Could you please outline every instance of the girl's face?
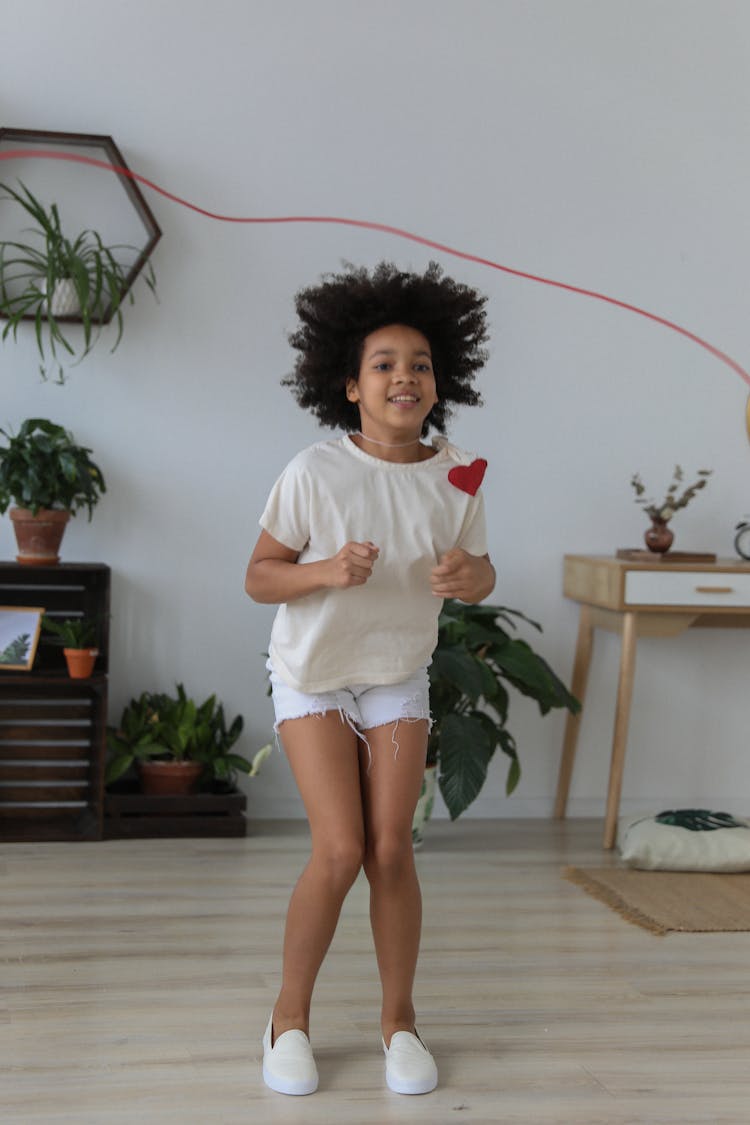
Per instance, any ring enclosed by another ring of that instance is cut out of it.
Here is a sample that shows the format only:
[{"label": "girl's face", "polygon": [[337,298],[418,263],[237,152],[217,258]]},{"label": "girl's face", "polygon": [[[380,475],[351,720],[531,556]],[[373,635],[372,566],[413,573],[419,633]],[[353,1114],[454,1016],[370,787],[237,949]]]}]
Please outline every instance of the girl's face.
[{"label": "girl's face", "polygon": [[358,377],[347,380],[346,393],[349,401],[358,405],[362,432],[374,438],[383,435],[419,435],[426,417],[438,400],[429,341],[417,329],[395,323],[378,329],[365,338]]}]

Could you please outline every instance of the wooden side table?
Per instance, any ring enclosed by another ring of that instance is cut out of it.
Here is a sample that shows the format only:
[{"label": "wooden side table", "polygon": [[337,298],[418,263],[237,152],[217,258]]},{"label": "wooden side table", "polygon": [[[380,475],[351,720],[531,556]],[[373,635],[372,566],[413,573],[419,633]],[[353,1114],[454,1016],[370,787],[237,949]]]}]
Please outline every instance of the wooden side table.
[{"label": "wooden side table", "polygon": [[[596,627],[621,634],[621,654],[603,842],[604,849],[612,849],[615,843],[634,677],[638,636],[673,637],[692,627],[717,628],[750,627],[750,563],[724,559],[711,563],[662,562],[658,560],[633,561],[604,556],[566,555],[564,561],[564,595],[580,603],[579,625],[571,687],[573,694],[584,703]],[[561,820],[565,816],[583,710],[567,717],[553,816]]]}]

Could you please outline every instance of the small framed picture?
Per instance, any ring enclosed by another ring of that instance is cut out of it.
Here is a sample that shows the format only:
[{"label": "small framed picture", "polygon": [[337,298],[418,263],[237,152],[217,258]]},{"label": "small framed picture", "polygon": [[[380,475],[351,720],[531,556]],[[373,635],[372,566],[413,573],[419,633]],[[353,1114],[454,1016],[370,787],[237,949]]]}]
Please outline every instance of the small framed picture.
[{"label": "small framed picture", "polygon": [[4,670],[19,671],[28,671],[32,669],[38,645],[44,608],[36,607],[18,607],[0,606],[0,672]]}]

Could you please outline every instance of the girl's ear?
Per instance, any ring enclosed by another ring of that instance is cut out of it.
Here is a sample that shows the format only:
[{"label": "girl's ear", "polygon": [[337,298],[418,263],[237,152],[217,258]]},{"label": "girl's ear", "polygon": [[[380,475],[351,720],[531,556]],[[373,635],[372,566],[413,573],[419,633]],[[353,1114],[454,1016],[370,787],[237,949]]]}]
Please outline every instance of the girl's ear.
[{"label": "girl's ear", "polygon": [[346,394],[348,401],[355,403],[359,401],[358,389],[356,380],[350,377],[346,383]]}]

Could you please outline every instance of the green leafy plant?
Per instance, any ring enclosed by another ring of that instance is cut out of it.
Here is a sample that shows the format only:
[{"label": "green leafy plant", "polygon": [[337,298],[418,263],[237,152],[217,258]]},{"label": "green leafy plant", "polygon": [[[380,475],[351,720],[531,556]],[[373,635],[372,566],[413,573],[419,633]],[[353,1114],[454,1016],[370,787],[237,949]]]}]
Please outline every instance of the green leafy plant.
[{"label": "green leafy plant", "polygon": [[12,504],[31,510],[35,516],[40,509],[62,509],[74,514],[81,508],[87,508],[89,521],[101,494],[106,492],[106,485],[100,469],[90,458],[91,449],[77,445],[72,434],[63,427],[44,419],[25,420],[15,436],[0,428],[0,432],[8,441],[7,448],[0,447],[0,515]]},{"label": "green leafy plant", "polygon": [[[139,252],[137,248],[123,244],[106,246],[96,231],[85,229],[72,240],[64,234],[57,204],[46,208],[20,180],[18,191],[0,182],[0,198],[16,202],[37,224],[23,232],[31,234],[36,242],[0,241],[0,315],[8,320],[1,337],[4,341],[11,333],[16,340],[19,324],[25,319],[33,319],[37,346],[41,358],[40,373],[46,379],[50,362],[57,366],[58,381],[64,381],[64,370],[59,353],[61,349],[65,359],[76,356],[76,349],[62,328],[60,315],[54,312],[54,296],[60,283],[68,283],[73,293],[83,331],[83,349],[76,362],[84,358],[95,344],[106,320],[115,318],[117,333],[112,352],[117,348],[123,333],[122,304],[128,276],[116,252]],[[149,262],[143,276],[148,288],[156,295],[156,281],[152,266]],[[131,291],[128,297],[132,305],[134,298]]]},{"label": "green leafy plant", "polygon": [[29,634],[21,634],[7,645],[0,653],[0,664],[8,664],[12,665],[21,664],[27,662],[31,642],[31,638]]},{"label": "green leafy plant", "polygon": [[566,708],[576,714],[581,707],[549,665],[527,642],[510,634],[519,618],[541,632],[541,626],[520,612],[497,605],[468,605],[452,599],[446,601],[439,619],[439,638],[430,669],[430,696],[433,724],[429,739],[427,764],[439,766],[438,784],[452,820],[457,818],[474,801],[484,785],[490,763],[498,746],[510,759],[506,781],[506,793],[511,794],[519,782],[521,771],[516,740],[507,726],[510,700],[509,687],[535,700],[543,716],[554,708]]},{"label": "green leafy plant", "polygon": [[97,630],[97,621],[86,617],[72,618],[67,618],[62,621],[56,621],[45,614],[42,619],[43,628],[59,638],[65,648],[74,649],[83,649],[92,647],[96,644]]},{"label": "green leafy plant", "polygon": [[646,489],[639,474],[635,473],[630,482],[636,494],[636,503],[642,506],[651,519],[666,522],[670,520],[677,511],[687,506],[697,493],[704,488],[712,471],[703,469],[698,471],[698,479],[691,485],[684,488],[678,496],[678,490],[684,479],[684,474],[681,466],[676,465],[671,483],[662,502],[658,504],[652,499],[647,499],[645,495]]},{"label": "green leafy plant", "polygon": [[109,757],[105,772],[105,783],[110,784],[125,774],[138,761],[157,759],[181,761],[190,760],[204,764],[202,782],[209,784],[213,781],[230,785],[235,783],[238,771],[254,777],[271,747],[263,747],[250,761],[232,750],[243,731],[244,719],[238,715],[228,726],[222,704],[212,695],[200,704],[188,697],[182,684],[176,684],[176,694],[144,692],[125,706],[118,727],[108,727],[107,738]]}]

